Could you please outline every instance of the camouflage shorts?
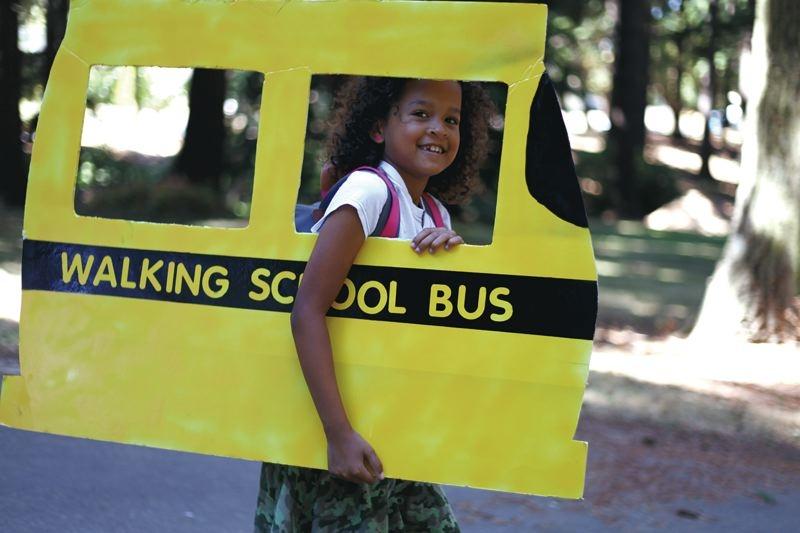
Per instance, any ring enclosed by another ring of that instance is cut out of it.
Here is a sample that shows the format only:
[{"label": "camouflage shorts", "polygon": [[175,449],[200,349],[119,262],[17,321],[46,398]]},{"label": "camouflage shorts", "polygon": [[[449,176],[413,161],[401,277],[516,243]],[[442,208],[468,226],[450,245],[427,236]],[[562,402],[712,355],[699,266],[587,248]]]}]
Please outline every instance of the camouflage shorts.
[{"label": "camouflage shorts", "polygon": [[387,478],[373,485],[352,483],[335,477],[326,471],[264,463],[262,468],[255,527],[255,532],[286,533],[319,532],[456,532],[460,531],[448,502],[440,487],[435,485]]}]

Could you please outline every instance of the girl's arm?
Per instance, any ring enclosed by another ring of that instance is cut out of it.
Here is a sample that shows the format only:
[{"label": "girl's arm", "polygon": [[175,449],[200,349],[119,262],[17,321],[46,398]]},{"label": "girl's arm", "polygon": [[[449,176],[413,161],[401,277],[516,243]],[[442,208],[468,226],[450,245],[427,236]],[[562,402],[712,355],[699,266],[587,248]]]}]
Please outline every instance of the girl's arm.
[{"label": "girl's arm", "polygon": [[328,468],[331,473],[351,481],[371,483],[383,478],[383,466],[371,446],[351,427],[343,405],[336,380],[329,334],[326,323],[325,316],[339,292],[357,254],[365,240],[359,217],[353,207],[344,205],[328,216],[321,230],[304,272],[291,315],[291,325],[300,364],[325,432],[328,444]]}]

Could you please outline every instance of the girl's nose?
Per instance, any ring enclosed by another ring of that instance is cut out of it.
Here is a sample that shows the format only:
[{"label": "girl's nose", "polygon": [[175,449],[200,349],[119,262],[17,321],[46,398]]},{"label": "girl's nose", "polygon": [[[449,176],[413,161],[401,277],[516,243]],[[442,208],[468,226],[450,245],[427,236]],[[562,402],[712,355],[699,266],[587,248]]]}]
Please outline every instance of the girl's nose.
[{"label": "girl's nose", "polygon": [[446,135],[447,133],[446,129],[441,121],[435,120],[430,123],[429,127],[429,131],[431,134],[442,135]]}]

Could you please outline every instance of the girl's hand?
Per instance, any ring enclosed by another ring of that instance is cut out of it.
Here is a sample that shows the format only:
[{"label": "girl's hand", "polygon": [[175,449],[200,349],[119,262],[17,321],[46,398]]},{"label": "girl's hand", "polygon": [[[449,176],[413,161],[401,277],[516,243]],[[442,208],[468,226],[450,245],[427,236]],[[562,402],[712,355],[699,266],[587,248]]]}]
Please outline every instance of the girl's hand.
[{"label": "girl's hand", "polygon": [[460,244],[464,244],[464,240],[452,230],[447,228],[425,228],[415,236],[411,243],[412,248],[418,255],[427,252],[434,254],[439,248],[443,246],[444,250],[449,250]]},{"label": "girl's hand", "polygon": [[355,483],[374,483],[384,478],[382,465],[374,450],[356,431],[349,429],[340,434],[328,435],[328,469],[330,473],[336,476]]}]

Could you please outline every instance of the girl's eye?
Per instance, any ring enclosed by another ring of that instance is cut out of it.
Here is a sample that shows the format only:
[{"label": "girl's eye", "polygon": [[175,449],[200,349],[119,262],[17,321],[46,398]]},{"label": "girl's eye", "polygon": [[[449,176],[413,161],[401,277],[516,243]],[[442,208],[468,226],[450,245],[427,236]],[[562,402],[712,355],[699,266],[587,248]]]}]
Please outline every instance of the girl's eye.
[{"label": "girl's eye", "polygon": [[424,118],[428,118],[428,116],[429,116],[427,112],[423,110],[417,110],[412,112],[412,115],[417,117]]},{"label": "girl's eye", "polygon": [[459,123],[459,119],[455,117],[447,117],[449,118],[445,119],[448,124],[455,125],[457,126]]}]

